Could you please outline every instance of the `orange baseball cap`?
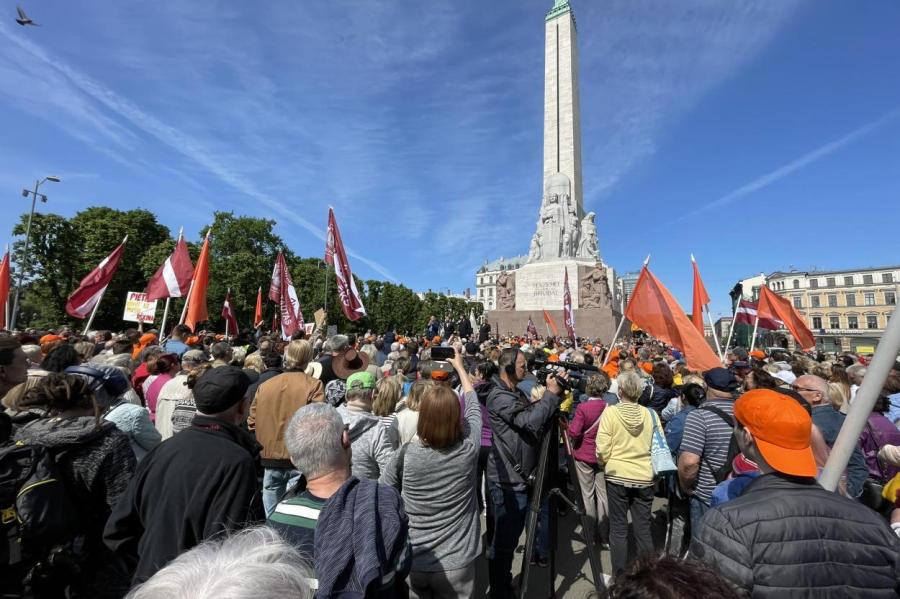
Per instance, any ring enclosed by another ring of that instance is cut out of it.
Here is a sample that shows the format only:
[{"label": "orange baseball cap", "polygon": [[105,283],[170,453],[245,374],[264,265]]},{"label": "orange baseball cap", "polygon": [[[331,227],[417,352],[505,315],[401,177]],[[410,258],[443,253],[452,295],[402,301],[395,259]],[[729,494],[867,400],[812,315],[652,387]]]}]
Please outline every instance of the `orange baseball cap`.
[{"label": "orange baseball cap", "polygon": [[755,350],[749,353],[749,355],[754,358],[760,360],[765,360],[767,356],[765,352],[760,350]]},{"label": "orange baseball cap", "polygon": [[795,399],[772,390],[764,389],[756,389],[743,394],[734,404],[734,414],[736,419],[753,434],[757,447],[765,460],[776,471],[793,476],[812,477],[817,476],[817,469],[810,443],[812,424],[811,417]]}]

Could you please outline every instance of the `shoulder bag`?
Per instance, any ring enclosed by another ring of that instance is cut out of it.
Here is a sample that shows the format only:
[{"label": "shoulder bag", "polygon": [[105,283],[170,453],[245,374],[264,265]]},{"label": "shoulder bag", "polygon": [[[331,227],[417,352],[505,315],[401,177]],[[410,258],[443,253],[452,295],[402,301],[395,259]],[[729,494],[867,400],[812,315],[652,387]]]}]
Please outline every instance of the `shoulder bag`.
[{"label": "shoulder bag", "polygon": [[661,476],[677,470],[670,450],[665,439],[659,430],[657,416],[654,410],[647,408],[651,415],[652,427],[652,435],[650,455],[654,476]]}]

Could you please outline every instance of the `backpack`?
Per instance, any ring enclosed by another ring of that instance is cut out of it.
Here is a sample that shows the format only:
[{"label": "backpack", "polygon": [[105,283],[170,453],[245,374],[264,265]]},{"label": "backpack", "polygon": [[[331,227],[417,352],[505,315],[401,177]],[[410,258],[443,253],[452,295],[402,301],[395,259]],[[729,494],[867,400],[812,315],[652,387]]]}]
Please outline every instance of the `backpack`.
[{"label": "backpack", "polygon": [[31,578],[35,567],[40,565],[53,567],[53,555],[58,555],[60,546],[72,541],[78,533],[78,511],[65,487],[58,461],[64,451],[22,441],[14,441],[0,448],[0,535],[0,578],[6,579],[10,572],[21,572]]},{"label": "backpack", "polygon": [[725,462],[718,468],[713,468],[711,464],[706,459],[707,466],[710,470],[717,485],[727,479],[732,469],[733,460],[742,452],[733,433],[735,425],[734,418],[715,406],[704,404],[699,409],[711,412],[723,420],[732,430]]}]

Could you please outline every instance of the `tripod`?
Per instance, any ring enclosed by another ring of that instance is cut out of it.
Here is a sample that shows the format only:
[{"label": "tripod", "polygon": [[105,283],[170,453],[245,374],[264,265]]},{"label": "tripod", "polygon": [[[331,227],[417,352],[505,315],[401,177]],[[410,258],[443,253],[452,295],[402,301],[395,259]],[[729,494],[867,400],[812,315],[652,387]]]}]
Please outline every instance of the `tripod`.
[{"label": "tripod", "polygon": [[[542,501],[545,497],[549,497],[549,515],[548,538],[552,540],[549,552],[549,575],[550,587],[548,597],[556,598],[556,568],[555,557],[557,538],[557,524],[556,501],[561,500],[573,512],[579,516],[591,568],[597,598],[603,596],[606,590],[601,566],[596,553],[595,539],[587,533],[591,530],[585,511],[579,483],[575,479],[576,502],[571,501],[564,490],[557,487],[545,488],[558,479],[559,462],[557,456],[557,451],[560,428],[558,419],[553,418],[542,440],[540,457],[526,523],[526,541],[521,574],[520,597],[524,599],[527,595],[536,538],[536,528]],[[575,472],[575,465],[572,453],[572,446],[567,431],[563,428],[562,433],[565,446],[569,477]]]}]

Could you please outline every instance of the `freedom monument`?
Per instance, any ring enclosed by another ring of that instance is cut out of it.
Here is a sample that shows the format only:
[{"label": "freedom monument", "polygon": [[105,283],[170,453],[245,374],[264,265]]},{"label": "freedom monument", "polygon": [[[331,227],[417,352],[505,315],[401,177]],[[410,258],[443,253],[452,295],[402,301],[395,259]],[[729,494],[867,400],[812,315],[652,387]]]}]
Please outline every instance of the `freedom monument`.
[{"label": "freedom monument", "polygon": [[531,240],[526,264],[514,271],[501,273],[497,279],[497,308],[487,313],[487,320],[503,334],[524,332],[530,316],[540,332],[544,332],[543,311],[549,312],[561,336],[565,336],[563,312],[564,278],[567,269],[576,332],[579,336],[611,339],[621,314],[613,302],[609,279],[612,273],[600,257],[594,214],[583,210],[580,115],[578,85],[577,36],[574,15],[568,0],[557,0],[545,19],[545,73],[543,179],[543,193],[535,230]]}]

